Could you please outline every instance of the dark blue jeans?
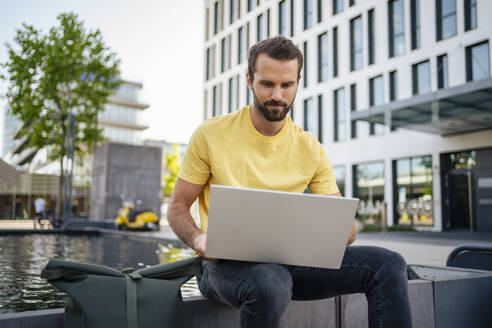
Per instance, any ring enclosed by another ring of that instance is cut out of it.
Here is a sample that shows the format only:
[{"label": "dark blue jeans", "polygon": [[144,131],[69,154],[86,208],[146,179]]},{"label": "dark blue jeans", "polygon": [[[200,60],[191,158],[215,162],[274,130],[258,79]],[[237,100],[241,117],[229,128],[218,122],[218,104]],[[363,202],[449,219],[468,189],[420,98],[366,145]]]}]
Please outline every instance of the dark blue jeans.
[{"label": "dark blue jeans", "polygon": [[216,262],[204,262],[202,274],[196,276],[202,295],[233,307],[240,307],[241,328],[252,327],[273,328],[282,326],[282,317],[290,300],[313,300],[354,293],[365,293],[368,300],[369,327],[395,327],[402,328],[411,327],[411,318],[407,290],[407,276],[405,259],[397,253],[383,248],[366,246],[348,246],[339,270],[263,263],[223,260]]}]

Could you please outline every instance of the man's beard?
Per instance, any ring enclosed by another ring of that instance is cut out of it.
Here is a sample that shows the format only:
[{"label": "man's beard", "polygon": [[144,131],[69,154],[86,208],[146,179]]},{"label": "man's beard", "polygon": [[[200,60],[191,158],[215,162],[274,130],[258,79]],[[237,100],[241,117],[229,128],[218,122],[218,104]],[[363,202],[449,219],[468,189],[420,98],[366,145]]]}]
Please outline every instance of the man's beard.
[{"label": "man's beard", "polygon": [[[257,110],[262,114],[265,119],[269,121],[274,122],[282,121],[287,115],[291,109],[293,105],[294,99],[290,105],[289,105],[284,102],[271,100],[265,102],[265,103],[261,104],[254,91],[252,90],[254,101],[254,105]],[[284,106],[283,110],[277,109],[267,109],[266,106]]]}]

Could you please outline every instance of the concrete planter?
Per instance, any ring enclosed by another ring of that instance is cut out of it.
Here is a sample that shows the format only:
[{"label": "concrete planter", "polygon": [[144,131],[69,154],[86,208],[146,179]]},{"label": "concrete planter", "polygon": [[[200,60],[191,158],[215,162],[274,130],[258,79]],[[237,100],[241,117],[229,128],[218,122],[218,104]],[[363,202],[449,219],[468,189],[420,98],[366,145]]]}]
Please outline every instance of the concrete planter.
[{"label": "concrete planter", "polygon": [[[416,274],[423,279],[415,279],[409,280],[409,296],[411,308],[413,327],[420,328],[489,327],[492,320],[492,272],[446,268],[414,266],[420,268]],[[364,294],[353,294],[340,297],[317,301],[291,302],[286,313],[286,328],[297,328],[301,327],[318,328],[363,328],[368,327],[367,302]],[[239,310],[199,297],[189,297],[184,299],[186,328],[239,328]],[[63,309],[53,309],[0,315],[0,328],[54,328],[63,327]]]}]

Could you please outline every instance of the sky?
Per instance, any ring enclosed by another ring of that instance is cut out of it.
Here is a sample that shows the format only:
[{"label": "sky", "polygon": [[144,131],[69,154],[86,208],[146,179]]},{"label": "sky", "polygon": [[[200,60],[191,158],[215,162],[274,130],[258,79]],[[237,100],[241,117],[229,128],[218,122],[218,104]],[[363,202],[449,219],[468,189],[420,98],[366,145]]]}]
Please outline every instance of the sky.
[{"label": "sky", "polygon": [[[13,43],[15,32],[24,23],[30,24],[46,32],[57,23],[56,16],[63,12],[73,11],[83,20],[88,30],[100,29],[106,44],[121,58],[120,70],[122,79],[143,83],[142,100],[151,106],[144,112],[144,118],[149,127],[143,134],[144,138],[187,143],[195,128],[202,122],[203,116],[203,85],[204,0],[29,0],[0,0],[0,63],[8,60],[5,42]],[[0,80],[0,95],[5,93],[8,84]],[[5,99],[0,99],[0,108],[3,109],[6,103]]]}]

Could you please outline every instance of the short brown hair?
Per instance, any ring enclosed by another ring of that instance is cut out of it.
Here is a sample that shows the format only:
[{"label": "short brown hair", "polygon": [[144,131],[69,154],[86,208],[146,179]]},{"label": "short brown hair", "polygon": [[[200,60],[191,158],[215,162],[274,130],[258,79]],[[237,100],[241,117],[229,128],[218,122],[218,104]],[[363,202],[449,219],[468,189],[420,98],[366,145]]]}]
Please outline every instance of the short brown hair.
[{"label": "short brown hair", "polygon": [[288,38],[281,36],[278,36],[269,38],[257,43],[250,48],[248,59],[248,73],[252,82],[254,79],[254,74],[256,61],[259,55],[263,53],[267,54],[268,57],[280,60],[290,60],[297,59],[298,63],[298,77],[299,77],[303,64],[303,57],[302,53],[294,43]]}]

